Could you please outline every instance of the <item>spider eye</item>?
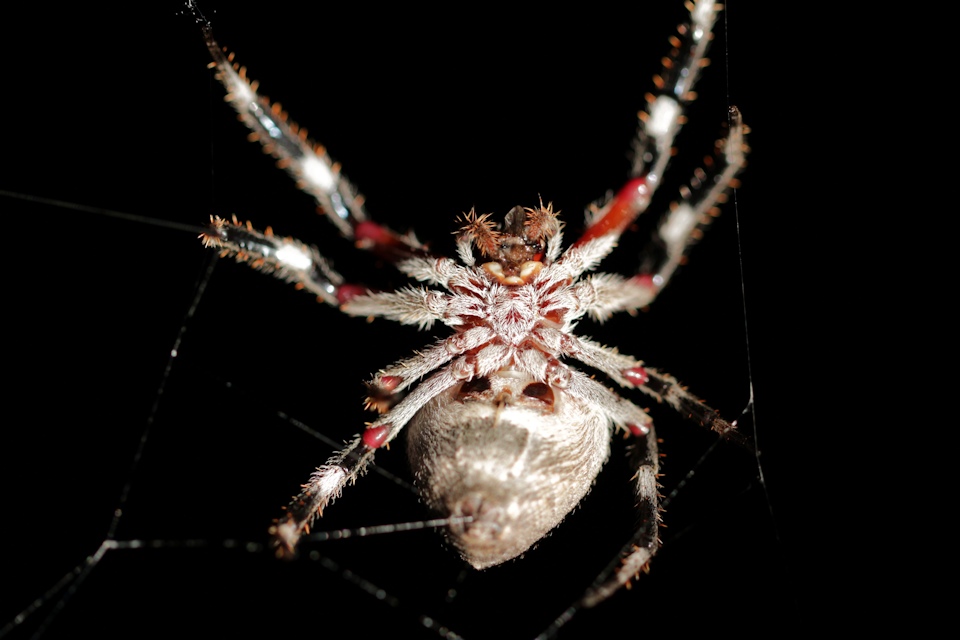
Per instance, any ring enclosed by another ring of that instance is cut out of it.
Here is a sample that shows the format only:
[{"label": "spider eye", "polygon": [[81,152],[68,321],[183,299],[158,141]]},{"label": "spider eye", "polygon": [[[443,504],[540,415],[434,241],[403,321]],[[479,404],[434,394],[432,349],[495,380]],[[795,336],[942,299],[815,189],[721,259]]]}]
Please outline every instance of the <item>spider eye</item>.
[{"label": "spider eye", "polygon": [[554,394],[550,386],[544,383],[536,382],[526,386],[523,391],[523,395],[537,399],[542,401],[549,405],[553,405],[554,401]]}]

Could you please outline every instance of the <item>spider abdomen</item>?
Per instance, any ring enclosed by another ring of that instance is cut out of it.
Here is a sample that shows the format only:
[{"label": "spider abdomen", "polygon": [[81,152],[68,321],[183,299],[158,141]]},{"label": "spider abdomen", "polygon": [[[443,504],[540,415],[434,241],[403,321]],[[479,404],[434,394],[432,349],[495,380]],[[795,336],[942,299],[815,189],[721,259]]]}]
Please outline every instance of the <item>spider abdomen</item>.
[{"label": "spider abdomen", "polygon": [[471,521],[450,525],[446,536],[468,563],[481,570],[520,556],[555,527],[587,494],[609,454],[610,420],[579,400],[513,369],[506,369],[448,390],[432,399],[408,425],[407,453],[422,497],[430,508],[445,516],[471,517]]}]

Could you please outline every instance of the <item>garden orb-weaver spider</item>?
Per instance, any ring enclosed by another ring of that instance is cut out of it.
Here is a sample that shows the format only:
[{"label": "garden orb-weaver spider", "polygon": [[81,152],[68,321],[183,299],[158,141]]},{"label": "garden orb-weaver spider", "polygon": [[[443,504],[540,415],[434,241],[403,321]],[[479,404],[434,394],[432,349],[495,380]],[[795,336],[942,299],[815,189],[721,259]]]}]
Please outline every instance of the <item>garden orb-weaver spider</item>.
[{"label": "garden orb-weaver spider", "polygon": [[609,455],[610,436],[617,430],[636,436],[636,493],[642,521],[637,543],[610,580],[591,589],[581,602],[588,606],[603,600],[647,566],[658,546],[658,451],[652,420],[646,411],[567,363],[573,359],[602,373],[622,387],[638,389],[728,439],[745,442],[736,428],[680,385],[674,377],[572,332],[584,315],[601,322],[620,311],[635,312],[654,302],[716,211],[745,161],[744,127],[736,108],[731,107],[729,134],[663,218],[638,272],[629,277],[593,272],[647,206],[661,182],[705,56],[719,6],[703,0],[689,4],[690,21],[681,26],[640,119],[632,179],[612,198],[588,211],[586,231],[564,250],[562,224],[550,205],[510,210],[500,225],[486,215],[464,214],[456,240],[459,262],[436,254],[410,234],[402,235],[372,220],[357,192],[327,155],[287,118],[282,109],[256,94],[256,86],[220,47],[206,24],[206,40],[228,100],[257,139],[317,202],[342,235],[423,285],[379,293],[345,279],[317,250],[295,240],[215,217],[204,244],[296,285],[351,316],[386,318],[425,329],[442,322],[453,334],[379,372],[369,383],[367,405],[381,416],[316,472],[272,530],[282,552],[291,552],[322,510],[365,471],[377,451],[407,429],[408,455],[425,502],[436,512],[453,518],[446,535],[468,563],[483,569],[519,556],[550,532],[585,497]]},{"label": "garden orb-weaver spider", "polygon": [[[494,73],[455,86],[430,66],[382,120],[362,97],[344,108],[344,88],[318,83],[312,72],[336,54],[340,77],[379,90],[379,79],[350,52],[355,36],[324,40],[331,45],[319,53],[300,46],[321,22],[318,8],[281,7],[300,19],[282,31],[258,30],[251,14],[224,6],[215,17],[218,38],[236,48],[298,113],[326,115],[310,124],[368,196],[378,218],[403,231],[409,223],[446,249],[457,211],[505,211],[515,203],[535,204],[539,193],[564,209],[567,239],[581,227],[577,208],[626,175],[629,140],[655,58],[666,51],[667,28],[683,20],[681,4],[634,7],[617,14],[593,10],[571,27],[546,26],[556,43],[603,34],[609,49],[563,47],[545,57],[526,50],[509,64],[465,46],[454,59],[471,67],[482,57]],[[205,541],[207,549],[161,551],[178,561],[177,591],[194,592],[222,540],[260,541],[273,510],[328,452],[285,423],[268,420],[274,408],[303,419],[339,439],[362,425],[358,381],[428,340],[411,328],[380,321],[372,325],[322,308],[266,278],[219,263],[174,368],[179,383],[169,389],[118,538]],[[74,72],[50,81],[49,68],[9,69],[6,78],[11,95],[28,97],[33,119],[48,127],[14,127],[22,160],[8,167],[6,185],[48,196],[195,224],[206,219],[204,207],[275,223],[301,238],[325,238],[328,222],[314,215],[289,216],[307,199],[245,137],[204,65],[209,59],[196,27],[178,15],[130,14],[131,45],[142,55],[123,56],[108,17],[86,21],[82,32],[43,18],[47,50],[72,61]],[[10,278],[42,316],[61,317],[68,304],[71,328],[28,340],[30,368],[43,365],[44,396],[57,388],[63,414],[43,412],[61,450],[38,446],[38,474],[7,489],[32,488],[26,514],[44,480],[72,481],[58,515],[67,526],[8,530],[10,551],[29,550],[53,572],[7,573],[19,596],[7,609],[39,594],[102,534],[102,513],[115,507],[116,481],[126,479],[130,437],[136,437],[162,365],[152,354],[166,355],[189,298],[198,264],[214,257],[186,234],[78,217],[77,212],[34,207],[8,210],[15,238],[34,237],[39,219],[71,231],[48,238],[57,253],[30,278]],[[598,339],[662,365],[732,418],[743,386],[737,306],[739,286],[730,207],[679,278],[640,319],[618,314],[601,327],[581,324]],[[460,561],[431,534],[408,534],[302,547],[301,563],[280,563],[233,551],[217,572],[236,589],[222,589],[222,609],[204,599],[208,617],[243,625],[235,604],[273,619],[295,594],[369,597],[307,560],[316,551],[401,596],[406,612],[429,613],[467,632],[450,609],[411,597],[449,587]],[[670,607],[707,611],[718,602],[690,593],[731,581],[772,591],[742,564],[754,550],[713,544],[747,528],[729,504],[736,495],[737,448],[718,446],[696,476],[665,514],[664,549],[635,589],[576,620],[596,627],[632,618],[639,603],[658,609],[658,624],[677,627]],[[469,575],[471,609],[490,612],[485,594],[501,594],[502,582],[543,584],[537,609],[526,604],[528,630],[570,601],[557,594],[573,584],[582,589],[628,536],[634,515],[627,464],[617,437],[608,468],[581,507],[523,560]],[[96,577],[79,592],[95,596],[130,631],[163,618],[182,626],[187,617],[165,597],[152,550],[109,552]],[[403,521],[420,511],[376,477],[366,477],[325,515],[324,529]],[[678,156],[656,197],[667,203],[712,136],[722,110],[721,72],[708,69]],[[653,409],[666,458],[664,495],[683,477],[685,457],[713,439],[666,409]],[[602,266],[604,270],[630,274],[635,254],[664,206],[655,203]],[[484,121],[476,103],[523,95],[522,86],[549,97],[551,108],[538,112],[519,104],[508,128],[506,110],[492,111],[502,124]],[[62,148],[83,149],[70,171],[47,170],[43,133]],[[760,32],[734,12],[732,44]],[[413,64],[398,35],[376,51],[397,51],[398,66]],[[330,359],[330,344],[349,341],[356,353],[349,362]],[[552,182],[512,161],[537,154]],[[522,21],[491,33],[493,41],[538,28]],[[406,464],[396,447],[376,460],[389,469]],[[750,119],[774,111],[748,106],[750,95],[737,95]],[[63,283],[56,296],[42,296],[36,281]],[[333,23],[345,25],[358,13],[341,4]],[[489,175],[479,169],[498,160],[490,150],[511,149]],[[372,573],[357,556],[387,557]],[[120,147],[90,134],[130,135]],[[98,417],[98,428],[76,428],[81,415]],[[93,357],[114,377],[89,375]],[[733,78],[748,70],[733,48]],[[333,246],[325,248],[341,267],[350,264]],[[578,541],[577,556],[557,552],[570,541]],[[104,489],[86,479],[98,475],[113,479]],[[430,159],[426,146],[457,162]],[[414,188],[400,196],[398,174]],[[87,277],[61,279],[81,265]],[[417,577],[434,589],[406,588]],[[104,586],[130,597],[102,597]],[[456,171],[468,174],[479,186],[457,180]],[[173,478],[150,461],[178,469]],[[618,534],[608,525],[617,518],[625,525]],[[560,567],[554,573],[543,569],[550,558]],[[109,6],[73,8],[79,14]],[[120,563],[135,573],[117,576]],[[57,628],[74,629],[61,615]],[[644,407],[641,393],[625,393]],[[568,64],[580,54],[583,70]],[[432,49],[453,51],[446,40]],[[80,264],[72,248],[85,247]],[[168,93],[157,100],[158,81]],[[35,345],[47,345],[48,361]],[[735,557],[736,577],[726,569]]]}]

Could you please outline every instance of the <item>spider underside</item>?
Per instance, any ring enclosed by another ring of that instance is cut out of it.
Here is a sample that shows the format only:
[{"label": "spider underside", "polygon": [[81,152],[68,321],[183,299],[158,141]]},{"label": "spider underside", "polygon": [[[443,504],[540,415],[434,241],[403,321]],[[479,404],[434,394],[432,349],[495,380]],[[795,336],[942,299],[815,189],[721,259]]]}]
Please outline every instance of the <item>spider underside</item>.
[{"label": "spider underside", "polygon": [[611,435],[618,430],[634,435],[635,487],[641,525],[615,573],[591,586],[580,603],[591,607],[616,591],[646,566],[659,547],[658,450],[652,419],[644,410],[567,362],[575,360],[602,373],[623,388],[638,390],[730,440],[746,442],[738,430],[667,374],[644,365],[643,361],[573,333],[583,316],[601,322],[617,312],[634,312],[652,304],[724,201],[746,159],[745,128],[736,107],[730,107],[727,136],[663,217],[637,272],[627,276],[594,271],[623,234],[646,209],[665,172],[711,38],[719,6],[702,0],[689,4],[691,19],[680,27],[640,118],[631,178],[609,201],[588,211],[584,232],[565,249],[561,222],[550,205],[510,210],[499,225],[488,215],[464,214],[456,239],[457,260],[435,254],[410,234],[400,234],[369,218],[362,199],[321,147],[314,144],[280,109],[256,93],[256,86],[215,41],[208,23],[203,27],[217,77],[227,89],[227,99],[262,145],[316,202],[342,235],[421,284],[383,293],[346,280],[314,247],[233,221],[215,217],[203,238],[206,245],[296,285],[349,315],[393,320],[428,330],[439,321],[452,331],[410,357],[379,371],[368,383],[368,407],[380,414],[364,431],[314,473],[272,529],[281,554],[291,554],[318,514],[366,470],[378,450],[406,429],[408,455],[421,495],[430,508],[453,519],[445,534],[466,561],[480,570],[519,556],[552,530],[585,497],[609,455]]}]

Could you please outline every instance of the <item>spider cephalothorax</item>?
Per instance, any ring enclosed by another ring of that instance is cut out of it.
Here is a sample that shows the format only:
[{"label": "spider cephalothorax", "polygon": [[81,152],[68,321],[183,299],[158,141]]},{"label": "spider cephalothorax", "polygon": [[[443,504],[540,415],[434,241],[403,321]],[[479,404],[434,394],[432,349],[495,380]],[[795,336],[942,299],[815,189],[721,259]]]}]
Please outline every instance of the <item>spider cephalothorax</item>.
[{"label": "spider cephalothorax", "polygon": [[369,218],[362,201],[328,156],[262,96],[205,30],[217,75],[245,124],[330,217],[342,234],[421,285],[382,293],[348,282],[312,246],[217,218],[204,237],[205,243],[293,283],[349,315],[393,320],[427,329],[440,322],[449,332],[424,349],[380,371],[369,381],[367,406],[380,414],[344,449],[318,469],[272,529],[282,553],[291,553],[321,511],[364,472],[378,450],[407,428],[407,452],[423,499],[432,509],[451,518],[446,534],[467,562],[482,569],[521,555],[555,526],[583,499],[608,456],[611,434],[619,429],[635,436],[636,491],[640,520],[637,542],[613,577],[585,593],[582,603],[590,606],[608,596],[644,567],[658,548],[657,442],[648,413],[570,363],[575,360],[627,389],[637,389],[728,439],[743,441],[736,429],[667,374],[648,367],[638,359],[573,333],[581,318],[602,320],[619,311],[633,312],[651,305],[710,221],[745,161],[744,127],[735,106],[730,108],[728,136],[664,215],[640,270],[628,277],[594,271],[645,208],[663,177],[704,57],[719,6],[702,0],[689,5],[690,22],[681,26],[640,119],[632,177],[618,193],[588,214],[584,232],[564,250],[561,223],[552,207],[512,208],[499,226],[488,215],[466,214],[456,235],[457,260],[434,253],[410,234],[399,234]]}]

